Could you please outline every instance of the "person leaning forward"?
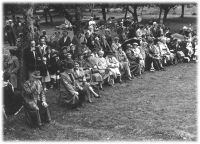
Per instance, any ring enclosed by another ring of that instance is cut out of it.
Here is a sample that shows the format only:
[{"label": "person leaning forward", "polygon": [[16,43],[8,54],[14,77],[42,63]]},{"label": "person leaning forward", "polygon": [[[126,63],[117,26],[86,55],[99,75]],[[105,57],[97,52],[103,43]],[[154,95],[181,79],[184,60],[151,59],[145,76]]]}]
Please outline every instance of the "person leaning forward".
[{"label": "person leaning forward", "polygon": [[71,107],[69,108],[74,108],[81,107],[84,101],[85,101],[85,96],[86,98],[87,93],[75,80],[73,73],[74,64],[69,62],[65,62],[63,65],[64,72],[61,73],[60,93],[60,96],[59,101],[61,105]]},{"label": "person leaning forward", "polygon": [[46,100],[45,93],[40,80],[41,76],[39,71],[30,71],[29,74],[29,78],[24,84],[24,101],[25,113],[27,121],[32,127],[37,127],[41,128],[42,124],[43,123],[47,123],[51,121],[51,117],[50,114]]}]

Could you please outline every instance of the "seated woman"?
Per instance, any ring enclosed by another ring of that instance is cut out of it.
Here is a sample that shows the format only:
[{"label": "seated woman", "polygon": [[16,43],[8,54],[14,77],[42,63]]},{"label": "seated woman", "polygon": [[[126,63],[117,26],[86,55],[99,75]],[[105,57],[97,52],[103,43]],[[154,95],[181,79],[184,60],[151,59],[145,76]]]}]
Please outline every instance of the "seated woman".
[{"label": "seated woman", "polygon": [[116,53],[109,52],[106,57],[106,62],[107,60],[108,67],[112,73],[112,76],[114,76],[114,79],[118,79],[119,83],[123,82],[122,81],[121,78],[121,74],[119,68],[120,67],[119,62],[115,57]]},{"label": "seated woman", "polygon": [[166,38],[165,37],[161,37],[157,40],[159,40],[158,43],[160,49],[161,55],[162,60],[164,65],[167,65],[169,62],[169,64],[173,64],[173,62],[174,54],[170,52],[168,47],[166,43]]},{"label": "seated woman", "polygon": [[107,79],[108,84],[113,85],[114,83],[114,73],[109,69],[108,64],[105,58],[103,57],[104,53],[101,49],[98,53],[99,57],[97,58],[96,59],[96,63],[94,67],[101,75],[103,79],[103,80]]},{"label": "seated woman", "polygon": [[77,81],[83,88],[88,89],[90,93],[89,92],[88,97],[88,101],[91,103],[92,102],[91,97],[90,92],[91,93],[96,97],[100,97],[99,96],[93,89],[90,84],[86,81],[85,72],[83,69],[84,68],[79,67],[79,63],[77,62],[75,62],[74,72],[74,76]]},{"label": "seated woman", "polygon": [[45,92],[42,86],[42,84],[40,80],[41,76],[39,71],[37,71],[31,72],[33,71],[29,72],[29,78],[24,84],[24,92],[25,90],[24,97],[25,104],[24,105],[25,109],[25,113],[27,120],[27,122],[32,126],[36,126],[40,128],[41,128],[43,122],[46,123],[50,122],[51,121],[51,117],[50,114],[46,100]]},{"label": "seated woman", "polygon": [[130,70],[133,78],[135,76],[140,76],[141,74],[141,70],[140,66],[139,59],[138,55],[135,55],[131,49],[132,48],[127,48],[126,50],[126,54],[130,64]]},{"label": "seated woman", "polygon": [[132,51],[133,51],[135,55],[137,55],[138,58],[139,56],[139,61],[141,69],[141,71],[144,71],[145,67],[145,63],[143,55],[142,55],[140,47],[139,48],[138,43],[133,43]]},{"label": "seated woman", "polygon": [[131,72],[130,71],[129,62],[127,57],[125,53],[122,49],[122,47],[119,47],[118,50],[117,55],[117,59],[119,62],[120,67],[120,71],[125,73],[128,80],[132,80]]}]

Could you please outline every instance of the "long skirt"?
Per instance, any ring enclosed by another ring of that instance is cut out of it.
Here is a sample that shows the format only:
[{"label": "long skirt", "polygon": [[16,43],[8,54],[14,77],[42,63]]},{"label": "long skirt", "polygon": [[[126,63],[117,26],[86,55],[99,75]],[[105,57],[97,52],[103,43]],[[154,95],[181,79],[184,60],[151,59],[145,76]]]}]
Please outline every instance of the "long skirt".
[{"label": "long skirt", "polygon": [[130,64],[130,70],[132,75],[140,75],[141,73],[141,71],[140,64],[134,61],[131,61]]},{"label": "long skirt", "polygon": [[121,76],[121,74],[119,68],[110,68],[110,71],[114,77],[115,78],[117,78],[117,76]]}]

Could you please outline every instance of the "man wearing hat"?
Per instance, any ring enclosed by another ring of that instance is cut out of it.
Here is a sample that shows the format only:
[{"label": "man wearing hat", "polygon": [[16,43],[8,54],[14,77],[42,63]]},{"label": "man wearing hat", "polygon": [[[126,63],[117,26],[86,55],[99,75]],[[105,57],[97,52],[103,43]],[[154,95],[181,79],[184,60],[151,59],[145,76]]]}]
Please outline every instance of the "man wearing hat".
[{"label": "man wearing hat", "polygon": [[65,71],[60,74],[61,75],[60,92],[60,98],[59,100],[62,105],[68,106],[72,108],[76,108],[80,106],[82,106],[82,104],[85,100],[87,93],[75,80],[75,78],[73,74],[74,73],[73,68],[74,70],[74,63],[67,63],[65,62],[63,67]]},{"label": "man wearing hat", "polygon": [[51,117],[50,114],[46,100],[45,92],[42,86],[42,84],[40,80],[41,76],[39,71],[30,71],[29,74],[29,78],[24,84],[24,102],[25,112],[28,123],[32,126],[41,128],[43,122],[46,123],[50,122],[51,121]]}]

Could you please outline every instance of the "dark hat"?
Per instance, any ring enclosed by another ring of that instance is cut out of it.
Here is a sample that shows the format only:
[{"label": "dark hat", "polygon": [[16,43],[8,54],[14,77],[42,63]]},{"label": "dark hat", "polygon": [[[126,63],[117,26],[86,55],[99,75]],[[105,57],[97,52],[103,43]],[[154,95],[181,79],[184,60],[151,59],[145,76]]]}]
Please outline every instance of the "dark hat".
[{"label": "dark hat", "polygon": [[32,76],[34,78],[39,79],[43,76],[40,75],[40,71],[29,71],[29,72]]},{"label": "dark hat", "polygon": [[106,53],[108,54],[106,55],[109,55],[112,56],[110,55],[114,56],[114,53],[110,51]]},{"label": "dark hat", "polygon": [[52,57],[58,57],[59,55],[57,51],[56,51],[52,53]]},{"label": "dark hat", "polygon": [[63,64],[63,69],[73,69],[74,67],[74,63],[73,62],[69,62],[65,61]]},{"label": "dark hat", "polygon": [[81,44],[83,45],[87,43],[85,42],[84,40]]}]

